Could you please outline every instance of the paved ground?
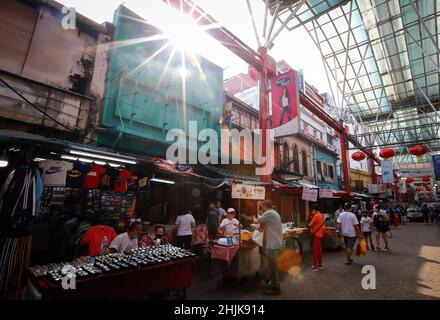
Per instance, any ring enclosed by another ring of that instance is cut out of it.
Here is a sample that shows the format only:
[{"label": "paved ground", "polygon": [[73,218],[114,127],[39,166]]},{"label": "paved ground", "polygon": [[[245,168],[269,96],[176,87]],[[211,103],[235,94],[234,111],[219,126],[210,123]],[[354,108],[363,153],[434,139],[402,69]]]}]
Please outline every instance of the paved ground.
[{"label": "paved ground", "polygon": [[[369,252],[367,256],[356,257],[353,265],[347,267],[344,263],[344,252],[324,252],[324,269],[317,272],[310,272],[311,264],[309,253],[304,259],[299,277],[294,278],[286,277],[281,284],[282,294],[276,297],[270,297],[264,296],[253,280],[245,283],[223,283],[221,275],[211,276],[208,280],[206,274],[197,276],[193,284],[187,291],[187,299],[331,299],[440,299],[440,225],[426,225],[414,222],[393,230],[393,235],[390,246],[391,251],[387,253],[382,253]],[[363,265],[373,265],[376,270],[376,290],[362,290],[361,281],[364,276],[361,272]]]}]

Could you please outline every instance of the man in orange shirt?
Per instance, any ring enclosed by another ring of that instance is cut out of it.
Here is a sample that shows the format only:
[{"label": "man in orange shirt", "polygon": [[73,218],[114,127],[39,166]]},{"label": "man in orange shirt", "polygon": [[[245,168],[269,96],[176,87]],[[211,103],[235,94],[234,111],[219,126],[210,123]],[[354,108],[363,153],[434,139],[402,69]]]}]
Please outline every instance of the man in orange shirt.
[{"label": "man in orange shirt", "polygon": [[313,246],[313,262],[312,271],[315,272],[323,268],[322,263],[322,247],[321,243],[324,233],[324,223],[323,216],[319,210],[319,204],[313,204],[312,211],[313,217],[309,225],[311,233],[313,237],[312,248]]}]

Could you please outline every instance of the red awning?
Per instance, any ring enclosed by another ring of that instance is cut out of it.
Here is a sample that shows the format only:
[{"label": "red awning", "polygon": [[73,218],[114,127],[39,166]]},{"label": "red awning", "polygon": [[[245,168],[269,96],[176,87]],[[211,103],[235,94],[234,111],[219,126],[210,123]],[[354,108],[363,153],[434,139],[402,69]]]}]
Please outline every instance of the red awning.
[{"label": "red awning", "polygon": [[348,193],[344,191],[334,191],[333,194],[333,196],[336,196],[348,199],[352,199],[354,197],[350,194],[352,193]]}]

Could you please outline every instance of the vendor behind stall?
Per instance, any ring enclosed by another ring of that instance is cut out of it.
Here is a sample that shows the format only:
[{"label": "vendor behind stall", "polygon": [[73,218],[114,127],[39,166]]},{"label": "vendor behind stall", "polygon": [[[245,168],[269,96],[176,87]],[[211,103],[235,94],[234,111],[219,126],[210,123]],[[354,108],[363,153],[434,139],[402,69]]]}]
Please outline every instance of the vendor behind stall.
[{"label": "vendor behind stall", "polygon": [[111,243],[110,247],[110,251],[113,253],[120,252],[118,253],[129,251],[138,248],[138,238],[142,232],[142,224],[138,222],[134,222],[129,228],[128,232],[123,233],[117,236]]},{"label": "vendor behind stall", "polygon": [[227,211],[227,218],[222,221],[219,228],[219,232],[220,230],[226,238],[226,236],[231,236],[237,233],[238,233],[239,224],[238,220],[234,218],[235,214],[235,210],[233,208],[229,208]]}]

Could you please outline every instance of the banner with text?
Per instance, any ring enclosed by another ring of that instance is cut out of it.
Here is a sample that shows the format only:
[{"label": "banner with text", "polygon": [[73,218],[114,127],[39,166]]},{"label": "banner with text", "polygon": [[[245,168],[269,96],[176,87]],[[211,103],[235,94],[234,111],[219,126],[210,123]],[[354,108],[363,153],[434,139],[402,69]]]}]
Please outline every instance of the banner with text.
[{"label": "banner with text", "polygon": [[439,181],[440,181],[440,155],[434,155],[432,156],[434,171],[436,180]]},{"label": "banner with text", "polygon": [[391,160],[382,160],[381,163],[382,171],[383,183],[393,183],[394,179],[393,170],[393,164]]},{"label": "banner with text", "polygon": [[265,187],[263,186],[259,186],[240,184],[233,184],[232,187],[232,198],[235,199],[244,199],[261,200],[265,200]]},{"label": "banner with text", "polygon": [[319,197],[322,198],[332,198],[333,196],[333,190],[329,189],[320,189],[319,192]]},{"label": "banner with text", "polygon": [[315,189],[303,188],[302,196],[302,200],[310,201],[315,202],[316,202],[318,197],[318,189]]}]

